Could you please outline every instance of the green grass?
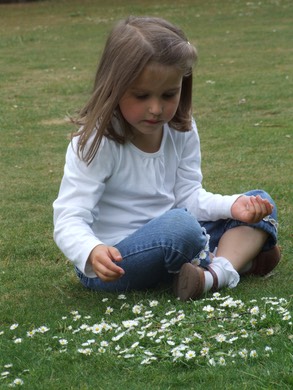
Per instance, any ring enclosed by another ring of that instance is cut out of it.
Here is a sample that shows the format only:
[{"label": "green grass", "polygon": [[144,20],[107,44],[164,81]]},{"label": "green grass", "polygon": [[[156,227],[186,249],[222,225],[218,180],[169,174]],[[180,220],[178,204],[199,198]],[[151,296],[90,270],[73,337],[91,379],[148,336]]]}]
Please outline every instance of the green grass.
[{"label": "green grass", "polygon": [[[75,352],[80,341],[65,327],[63,318],[74,309],[100,323],[108,305],[115,309],[109,318],[116,324],[128,319],[135,304],[147,304],[152,300],[158,300],[160,310],[151,308],[157,320],[161,320],[168,309],[183,310],[190,321],[174,329],[174,336],[179,343],[190,329],[199,330],[200,306],[177,302],[166,288],[148,292],[127,294],[128,311],[120,310],[122,302],[112,295],[86,292],[76,280],[72,265],[64,258],[52,240],[52,203],[57,195],[63,168],[65,151],[72,129],[63,118],[82,106],[89,94],[97,62],[108,32],[115,21],[130,14],[162,16],[181,26],[198,49],[199,57],[194,80],[194,113],[201,137],[204,183],[208,190],[221,193],[237,193],[253,188],[262,188],[269,191],[278,204],[280,222],[279,239],[283,254],[281,263],[272,277],[263,279],[247,278],[236,289],[222,292],[248,304],[253,298],[261,305],[261,297],[283,297],[288,301],[287,310],[292,310],[292,223],[293,219],[292,136],[293,79],[292,24],[292,6],[289,0],[253,2],[228,0],[218,1],[123,1],[65,0],[0,5],[0,133],[0,181],[1,185],[0,212],[0,333],[0,373],[6,371],[5,364],[14,364],[7,379],[0,379],[0,388],[6,388],[17,376],[24,380],[23,388],[34,389],[219,389],[288,389],[292,387],[292,328],[278,317],[269,317],[266,327],[275,329],[275,334],[269,337],[262,333],[249,339],[249,348],[259,350],[259,359],[236,361],[235,365],[227,358],[227,366],[210,366],[206,363],[188,364],[165,357],[147,366],[141,365],[139,360],[118,358],[116,353],[82,355]],[[74,339],[67,353],[61,353],[55,336]],[[50,331],[31,339],[25,333],[46,324]],[[268,358],[260,355],[266,345],[272,346],[273,352]],[[216,325],[210,322],[205,334],[207,338],[215,333]],[[22,337],[23,343],[14,344],[13,337]],[[10,325],[19,323],[18,328],[11,332]],[[136,342],[133,334],[128,341]],[[108,296],[109,302],[101,301]]]}]

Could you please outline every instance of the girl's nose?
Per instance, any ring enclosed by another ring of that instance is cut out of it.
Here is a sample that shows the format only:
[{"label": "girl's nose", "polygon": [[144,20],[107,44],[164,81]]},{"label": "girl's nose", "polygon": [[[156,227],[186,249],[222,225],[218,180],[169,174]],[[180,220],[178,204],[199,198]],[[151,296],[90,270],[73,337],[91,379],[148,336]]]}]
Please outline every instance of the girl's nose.
[{"label": "girl's nose", "polygon": [[161,115],[163,111],[163,107],[162,103],[158,100],[152,100],[150,105],[149,108],[149,112],[154,115],[156,116]]}]

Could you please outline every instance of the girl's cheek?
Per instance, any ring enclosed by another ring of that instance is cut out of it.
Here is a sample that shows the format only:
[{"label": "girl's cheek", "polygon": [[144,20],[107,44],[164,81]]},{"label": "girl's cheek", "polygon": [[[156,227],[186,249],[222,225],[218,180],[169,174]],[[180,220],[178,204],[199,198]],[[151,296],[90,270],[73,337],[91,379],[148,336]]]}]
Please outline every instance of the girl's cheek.
[{"label": "girl's cheek", "polygon": [[175,104],[167,110],[167,116],[171,118],[169,119],[173,118],[173,117],[175,114],[178,107],[178,104]]}]

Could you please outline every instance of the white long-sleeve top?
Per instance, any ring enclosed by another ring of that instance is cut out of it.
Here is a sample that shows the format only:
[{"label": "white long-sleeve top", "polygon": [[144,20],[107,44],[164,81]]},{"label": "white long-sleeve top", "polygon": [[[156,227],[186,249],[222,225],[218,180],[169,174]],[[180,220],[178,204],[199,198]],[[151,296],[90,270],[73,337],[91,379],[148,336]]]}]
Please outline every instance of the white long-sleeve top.
[{"label": "white long-sleeve top", "polygon": [[154,153],[145,153],[129,142],[123,145],[104,137],[99,149],[90,165],[79,159],[76,152],[77,148],[77,137],[70,143],[67,150],[65,167],[58,197],[54,203],[54,238],[61,251],[88,277],[96,277],[87,261],[88,257],[93,248],[101,243],[112,246],[116,244],[152,219],[173,208],[186,208],[200,221],[212,221],[231,217],[231,206],[239,195],[225,196],[208,192],[203,189],[201,183],[202,179],[201,166],[200,144],[195,122],[190,132],[179,132],[165,125],[160,149]]}]

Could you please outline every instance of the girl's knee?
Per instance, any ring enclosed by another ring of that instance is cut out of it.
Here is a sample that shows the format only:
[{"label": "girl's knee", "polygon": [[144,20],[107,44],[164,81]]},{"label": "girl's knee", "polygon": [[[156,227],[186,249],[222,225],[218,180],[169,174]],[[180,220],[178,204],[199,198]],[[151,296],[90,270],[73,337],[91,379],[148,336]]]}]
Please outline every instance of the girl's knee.
[{"label": "girl's knee", "polygon": [[205,232],[194,216],[193,216],[185,209],[173,209],[166,213],[168,216],[168,223],[170,227],[169,238],[181,241],[188,245],[194,245],[195,248],[198,248],[199,251],[203,249],[206,243],[206,237]]},{"label": "girl's knee", "polygon": [[170,227],[173,231],[178,231],[178,232],[186,230],[187,231],[193,231],[197,233],[197,232],[202,231],[200,224],[198,222],[195,217],[190,214],[186,209],[173,209],[165,213],[167,220],[167,221]]},{"label": "girl's knee", "polygon": [[274,206],[276,204],[270,195],[270,194],[265,191],[261,189],[254,189],[256,190],[251,190],[245,193],[245,195],[252,196],[252,195],[255,196],[259,195],[260,196],[264,199],[266,199],[270,201]]}]

